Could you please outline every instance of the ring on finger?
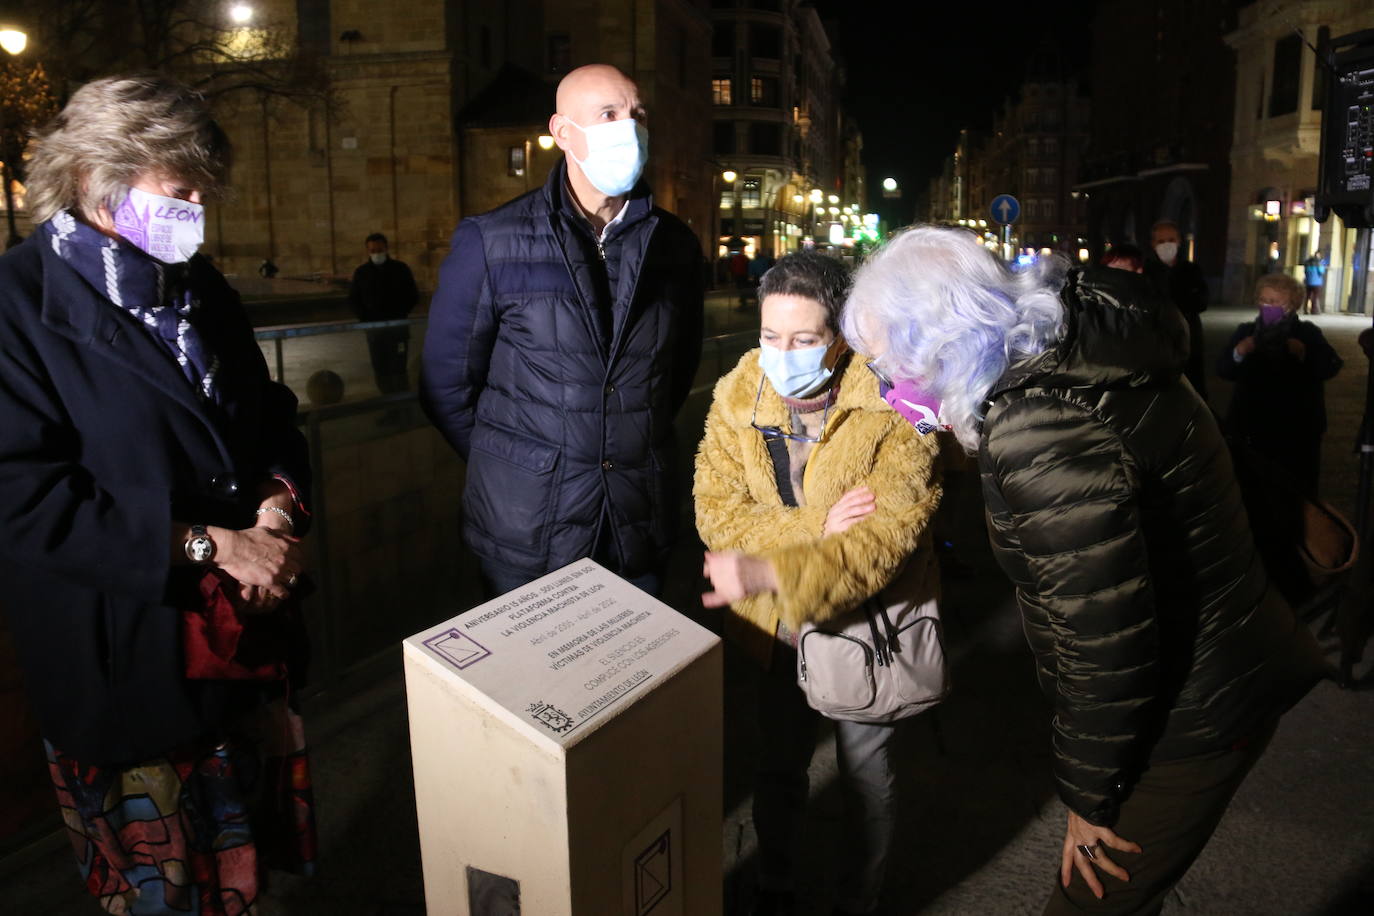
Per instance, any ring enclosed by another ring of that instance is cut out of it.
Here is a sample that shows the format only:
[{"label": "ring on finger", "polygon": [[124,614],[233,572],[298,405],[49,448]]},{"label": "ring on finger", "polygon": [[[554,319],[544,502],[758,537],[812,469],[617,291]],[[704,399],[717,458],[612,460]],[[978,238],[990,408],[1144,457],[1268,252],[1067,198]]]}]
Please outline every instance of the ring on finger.
[{"label": "ring on finger", "polygon": [[284,583],[287,589],[294,588],[298,582],[298,574],[293,573]]},{"label": "ring on finger", "polygon": [[1096,852],[1096,844],[1089,845],[1085,844],[1079,844],[1076,848],[1081,853],[1090,860],[1096,861],[1097,857]]}]

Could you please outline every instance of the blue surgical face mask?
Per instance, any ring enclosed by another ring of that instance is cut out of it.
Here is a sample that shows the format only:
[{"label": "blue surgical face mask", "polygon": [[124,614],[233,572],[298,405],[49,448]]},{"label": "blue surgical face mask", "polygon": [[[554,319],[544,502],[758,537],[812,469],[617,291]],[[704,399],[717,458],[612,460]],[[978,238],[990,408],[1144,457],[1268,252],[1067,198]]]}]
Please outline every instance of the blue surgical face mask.
[{"label": "blue surgical face mask", "polygon": [[569,149],[568,154],[581,168],[586,177],[598,191],[612,197],[627,194],[635,185],[642,173],[647,158],[648,136],[647,129],[636,120],[628,118],[583,127],[568,119],[569,123],[583,132],[587,143],[587,157],[579,160]]},{"label": "blue surgical face mask", "polygon": [[808,395],[819,390],[832,376],[833,369],[823,365],[830,346],[820,346],[803,349],[783,350],[761,342],[759,364],[775,391],[782,396],[795,398]]}]

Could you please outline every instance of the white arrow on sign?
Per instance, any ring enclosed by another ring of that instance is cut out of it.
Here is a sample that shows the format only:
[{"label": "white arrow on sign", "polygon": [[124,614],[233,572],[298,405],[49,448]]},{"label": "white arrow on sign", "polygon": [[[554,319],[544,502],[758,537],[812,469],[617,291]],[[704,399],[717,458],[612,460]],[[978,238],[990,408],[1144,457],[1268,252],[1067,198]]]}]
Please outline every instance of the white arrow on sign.
[{"label": "white arrow on sign", "polygon": [[1012,208],[1009,200],[1003,199],[998,208],[1000,215],[1000,222],[1007,223],[1009,212]]}]

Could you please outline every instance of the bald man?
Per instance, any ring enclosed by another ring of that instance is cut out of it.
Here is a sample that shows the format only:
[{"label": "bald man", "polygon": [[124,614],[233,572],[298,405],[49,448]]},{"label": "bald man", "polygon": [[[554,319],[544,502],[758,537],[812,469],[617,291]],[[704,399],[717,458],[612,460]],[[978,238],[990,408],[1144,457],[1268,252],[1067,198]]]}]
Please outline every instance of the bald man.
[{"label": "bald man", "polygon": [[641,177],[648,150],[647,118],[636,85],[613,66],[595,65],[575,69],[562,80],[548,129],[564,155],[542,188],[458,224],[433,297],[423,359],[421,399],[433,423],[468,464],[462,514],[465,541],[479,558],[489,594],[500,595],[571,562],[589,556],[653,594],[657,593],[676,524],[673,419],[689,392],[700,355],[702,331],[701,252],[695,236],[679,219],[656,207]]}]

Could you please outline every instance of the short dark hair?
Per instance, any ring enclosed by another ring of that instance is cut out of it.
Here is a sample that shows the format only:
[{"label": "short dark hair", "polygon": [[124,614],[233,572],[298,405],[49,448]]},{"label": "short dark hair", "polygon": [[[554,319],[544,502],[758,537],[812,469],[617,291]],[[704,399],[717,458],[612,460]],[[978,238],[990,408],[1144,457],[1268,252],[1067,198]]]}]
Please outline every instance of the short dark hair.
[{"label": "short dark hair", "polygon": [[365,238],[365,245],[374,242],[379,242],[389,247],[388,239],[385,235],[379,232],[374,232]]},{"label": "short dark hair", "polygon": [[813,251],[803,251],[785,255],[761,277],[758,289],[759,302],[771,295],[786,295],[808,297],[820,303],[825,310],[827,326],[838,334],[840,312],[852,282],[851,272],[848,266],[836,258]]}]

